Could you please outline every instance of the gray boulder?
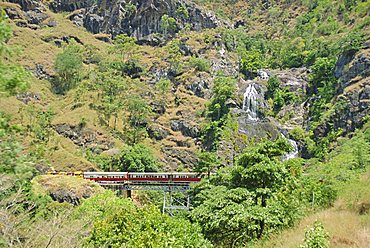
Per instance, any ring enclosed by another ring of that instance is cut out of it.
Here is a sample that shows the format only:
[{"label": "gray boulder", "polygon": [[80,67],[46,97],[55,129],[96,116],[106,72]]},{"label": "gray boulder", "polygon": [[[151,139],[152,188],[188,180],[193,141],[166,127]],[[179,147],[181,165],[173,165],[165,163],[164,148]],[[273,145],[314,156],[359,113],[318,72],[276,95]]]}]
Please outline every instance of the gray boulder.
[{"label": "gray boulder", "polygon": [[188,122],[184,120],[171,120],[170,122],[170,126],[173,131],[179,131],[185,136],[189,137],[196,138],[200,136],[200,131],[198,127],[194,125],[193,125]]}]

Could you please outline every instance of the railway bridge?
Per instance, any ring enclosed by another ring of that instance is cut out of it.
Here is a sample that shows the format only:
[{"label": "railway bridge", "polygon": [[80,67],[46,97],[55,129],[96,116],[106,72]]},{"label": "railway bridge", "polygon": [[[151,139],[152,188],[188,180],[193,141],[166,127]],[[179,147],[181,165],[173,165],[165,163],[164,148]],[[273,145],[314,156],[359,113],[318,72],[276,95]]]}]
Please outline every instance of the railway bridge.
[{"label": "railway bridge", "polygon": [[140,172],[76,172],[74,173],[66,173],[67,175],[78,176],[82,177],[87,180],[95,181],[103,187],[106,188],[121,192],[125,191],[127,196],[131,198],[131,191],[136,190],[152,190],[163,191],[163,203],[162,212],[172,215],[175,210],[187,210],[190,205],[190,199],[187,191],[190,189],[190,185],[196,183],[200,182],[205,175],[200,173],[172,172],[165,172],[161,173],[147,172],[142,173]]}]

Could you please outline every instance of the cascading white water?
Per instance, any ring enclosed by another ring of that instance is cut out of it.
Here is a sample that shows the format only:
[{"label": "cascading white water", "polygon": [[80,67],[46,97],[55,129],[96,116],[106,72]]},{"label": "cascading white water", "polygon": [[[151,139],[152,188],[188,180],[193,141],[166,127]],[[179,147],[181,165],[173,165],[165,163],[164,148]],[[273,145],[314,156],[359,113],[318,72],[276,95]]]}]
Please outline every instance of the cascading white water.
[{"label": "cascading white water", "polygon": [[298,146],[296,142],[294,140],[286,138],[286,136],[282,134],[283,137],[288,140],[288,142],[292,145],[293,149],[292,151],[282,156],[282,160],[285,161],[283,160],[288,160],[294,158],[296,158],[297,157],[299,152],[298,150]]},{"label": "cascading white water", "polygon": [[243,110],[246,111],[248,120],[255,121],[259,120],[258,119],[257,113],[258,103],[258,93],[255,87],[254,88],[254,84],[249,84],[244,94],[243,105]]},{"label": "cascading white water", "polygon": [[[261,104],[260,101],[262,97],[259,94],[253,83],[248,85],[244,94],[243,104],[242,109],[246,112],[247,116],[247,119],[253,122],[255,122],[259,121],[258,115],[257,112]],[[297,143],[293,140],[292,139],[288,139],[283,133],[280,134],[292,145],[293,149],[292,151],[282,156],[281,160],[287,160],[298,157],[299,152]]]}]

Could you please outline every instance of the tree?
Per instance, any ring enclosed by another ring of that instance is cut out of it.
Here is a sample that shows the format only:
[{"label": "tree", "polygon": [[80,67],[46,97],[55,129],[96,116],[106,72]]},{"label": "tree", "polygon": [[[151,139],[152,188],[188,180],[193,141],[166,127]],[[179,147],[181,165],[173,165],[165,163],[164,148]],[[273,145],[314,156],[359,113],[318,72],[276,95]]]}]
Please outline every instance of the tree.
[{"label": "tree", "polygon": [[25,107],[25,113],[28,118],[27,129],[28,133],[33,137],[33,143],[46,144],[49,140],[52,133],[53,128],[51,123],[53,118],[55,114],[53,110],[49,108],[45,110],[33,104],[30,104]]},{"label": "tree", "polygon": [[[281,156],[287,153],[292,149],[289,143],[284,139],[280,139],[275,142],[267,141],[259,144],[255,147],[249,149],[238,158],[238,165],[233,172],[233,176],[232,181],[235,187],[244,187],[255,194],[255,205],[261,207],[259,210],[264,213],[264,208],[267,208],[267,200],[287,182],[292,179],[286,167],[280,160]],[[266,219],[264,217],[258,220],[259,226],[256,230],[257,238],[261,238],[265,230],[265,225]]]},{"label": "tree", "polygon": [[200,58],[193,56],[192,56],[189,61],[189,65],[199,71],[203,71],[205,72],[209,71],[210,67],[210,63],[206,59]]},{"label": "tree", "polygon": [[132,146],[127,146],[121,153],[118,158],[114,159],[112,162],[112,167],[117,169],[121,171],[144,172],[151,172],[158,171],[158,163],[154,156],[153,157],[152,151],[143,144],[136,144]]},{"label": "tree", "polygon": [[173,34],[177,31],[177,27],[176,20],[172,17],[170,17],[166,14],[162,16],[160,22],[160,29],[165,37],[167,38],[168,36],[168,34]]},{"label": "tree", "polygon": [[209,179],[211,171],[214,169],[218,167],[220,162],[219,161],[216,154],[217,153],[204,151],[198,154],[199,161],[197,165],[195,166],[194,170],[197,172],[206,172]]},{"label": "tree", "polygon": [[10,27],[6,22],[6,16],[4,10],[0,9],[0,94],[9,95],[14,95],[20,92],[25,91],[28,87],[28,81],[30,74],[22,67],[18,65],[6,63],[7,58],[10,54],[11,48],[5,43],[11,38],[12,34]]},{"label": "tree", "polygon": [[6,22],[6,15],[4,10],[2,8],[0,11],[0,60],[1,58],[0,62],[4,62],[1,60],[5,57],[2,57],[9,52],[9,49],[6,43],[11,36],[12,36],[12,32],[10,27]]},{"label": "tree", "polygon": [[29,86],[28,80],[29,80],[30,75],[28,71],[27,71],[22,67],[18,65],[10,64],[1,64],[0,62],[0,94],[9,95],[15,95],[21,92],[24,92]]},{"label": "tree", "polygon": [[178,74],[182,69],[182,65],[181,60],[182,55],[180,51],[180,40],[178,39],[173,39],[166,45],[166,49],[165,49],[168,53],[167,60],[170,64],[170,68],[171,70],[174,74]]},{"label": "tree", "polygon": [[228,100],[232,99],[234,96],[235,89],[236,85],[235,79],[230,77],[227,77],[223,75],[218,75],[215,80],[214,84],[213,95],[210,102],[207,107],[208,108],[207,112],[207,116],[212,120],[215,121],[219,120],[229,112],[229,108],[226,104]]},{"label": "tree", "polygon": [[193,208],[190,213],[190,219],[202,226],[202,231],[206,237],[214,243],[218,247],[232,247],[237,246],[243,247],[247,246],[245,242],[252,239],[255,226],[252,213],[254,196],[248,190],[241,188],[230,189],[224,186],[212,186],[201,191],[197,196],[199,202],[193,202]]},{"label": "tree", "polygon": [[103,114],[104,120],[108,127],[110,126],[110,120],[113,114],[114,118],[114,129],[116,126],[118,115],[124,103],[124,98],[123,94],[128,87],[128,83],[127,80],[115,74],[111,69],[106,72],[102,72],[98,73],[97,77],[93,87],[99,91],[97,103],[95,105],[97,110]]},{"label": "tree", "polygon": [[216,77],[214,84],[213,95],[211,99],[207,105],[206,115],[208,118],[209,122],[205,124],[202,130],[202,139],[203,145],[207,150],[211,151],[216,149],[224,125],[230,117],[229,115],[229,107],[226,103],[234,97],[236,83],[234,78],[224,76],[221,74]]},{"label": "tree", "polygon": [[55,68],[57,75],[57,81],[55,87],[56,91],[63,94],[75,86],[81,79],[81,71],[83,63],[83,51],[81,47],[77,43],[74,39],[71,39],[67,45],[63,48],[63,52],[59,53],[56,58],[55,64]]},{"label": "tree", "polygon": [[267,83],[267,86],[266,99],[273,98],[275,91],[280,88],[280,81],[278,77],[277,76],[273,76],[271,77],[270,77]]},{"label": "tree", "polygon": [[113,44],[112,52],[117,53],[121,56],[121,61],[123,64],[131,60],[134,60],[138,52],[138,46],[136,43],[136,39],[133,37],[131,37],[126,34],[120,34],[115,37]]},{"label": "tree", "polygon": [[248,78],[252,78],[257,75],[256,74],[257,70],[264,68],[265,64],[261,52],[258,50],[254,50],[246,51],[248,50],[243,50],[240,54],[240,69]]},{"label": "tree", "polygon": [[160,94],[158,94],[160,98],[160,103],[164,108],[166,104],[166,101],[167,95],[171,88],[171,81],[168,79],[161,78],[155,85],[155,87],[156,91]]},{"label": "tree", "polygon": [[303,200],[302,196],[302,185],[298,182],[301,175],[301,164],[293,160],[281,163],[281,156],[291,149],[290,144],[283,139],[279,139],[275,142],[265,141],[247,148],[237,161],[237,165],[233,167],[220,169],[217,174],[210,179],[210,183],[202,183],[192,190],[195,194],[193,202],[194,207],[190,215],[192,220],[200,224],[206,237],[219,246],[231,247],[235,245],[248,246],[247,242],[253,240],[282,227],[291,225],[299,215]]},{"label": "tree", "polygon": [[131,130],[132,128],[130,143],[135,144],[139,142],[141,137],[146,131],[145,132],[145,127],[147,124],[149,120],[149,116],[150,116],[152,112],[150,106],[149,106],[147,101],[146,101],[142,98],[139,96],[135,95],[130,97],[127,100],[127,109],[129,114],[128,118],[128,122],[130,126]]},{"label": "tree", "polygon": [[318,58],[315,62],[311,67],[312,72],[311,72],[309,80],[309,89],[311,93],[318,93],[319,88],[324,88],[329,91],[323,96],[331,97],[334,91],[333,87],[335,86],[334,84],[336,81],[334,74],[335,61],[334,59],[326,58]]}]

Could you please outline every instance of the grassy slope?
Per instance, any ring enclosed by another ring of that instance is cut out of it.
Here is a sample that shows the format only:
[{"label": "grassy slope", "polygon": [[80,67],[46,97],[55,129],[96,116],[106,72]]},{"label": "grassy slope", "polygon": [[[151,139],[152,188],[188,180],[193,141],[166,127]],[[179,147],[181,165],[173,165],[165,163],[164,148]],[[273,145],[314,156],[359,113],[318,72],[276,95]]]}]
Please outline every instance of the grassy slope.
[{"label": "grassy slope", "polygon": [[[12,58],[13,62],[18,63],[33,71],[37,64],[42,64],[49,75],[54,75],[54,63],[56,56],[63,49],[56,46],[52,40],[60,39],[64,36],[76,36],[86,45],[96,46],[97,52],[106,56],[111,45],[98,40],[83,28],[76,27],[63,13],[54,13],[48,10],[47,13],[51,17],[43,22],[46,23],[50,20],[54,20],[58,23],[56,27],[43,27],[36,30],[16,26],[13,20],[9,22],[13,31],[13,36],[7,43],[17,49],[18,53]],[[113,137],[107,129],[99,124],[97,112],[89,108],[88,104],[93,101],[91,94],[85,94],[82,100],[83,106],[73,109],[71,108],[76,102],[76,90],[72,90],[65,96],[55,95],[52,91],[50,82],[31,77],[29,91],[39,93],[41,97],[41,101],[35,104],[43,109],[51,108],[56,114],[51,124],[67,123],[76,126],[83,118],[86,122],[86,126],[102,134],[106,139],[114,141],[116,147],[120,148],[124,145],[122,141]],[[81,150],[69,140],[53,132],[51,140],[47,145],[50,149],[45,156],[56,170],[83,170],[96,169],[94,165],[85,159]],[[170,131],[169,120],[177,118],[176,112],[180,111],[194,117],[196,112],[203,108],[205,100],[195,96],[180,85],[175,92],[169,92],[167,96],[168,107],[166,113],[157,119],[156,122]],[[167,54],[166,48],[143,46],[139,48],[142,55],[140,62],[147,70],[154,64],[158,67],[165,68],[169,65],[164,61]],[[0,99],[0,110],[12,115],[14,122],[26,126],[29,121],[24,113],[25,104],[13,97],[1,98]],[[180,132],[171,132],[170,136],[161,142],[155,142],[149,139],[143,140],[146,144],[150,145],[159,159],[164,159],[160,151],[161,147],[165,145],[173,145],[176,140],[187,140],[190,144],[189,148],[178,148],[193,151],[198,150],[191,138],[184,137]],[[204,47],[202,36],[197,33],[190,33],[186,35],[191,39],[187,42],[196,50]],[[191,70],[186,73],[186,77],[179,79],[185,85],[190,83],[195,77],[195,71]],[[183,104],[178,107],[174,104],[175,94],[182,99]],[[5,7],[10,6],[18,9],[16,4],[6,3],[0,3],[0,6]],[[28,148],[30,139],[26,137],[24,144]],[[183,62],[187,61],[190,57],[180,57]],[[85,64],[85,73],[87,74],[90,68]],[[117,128],[121,127],[120,120]],[[141,79],[145,81],[145,74]]]}]

